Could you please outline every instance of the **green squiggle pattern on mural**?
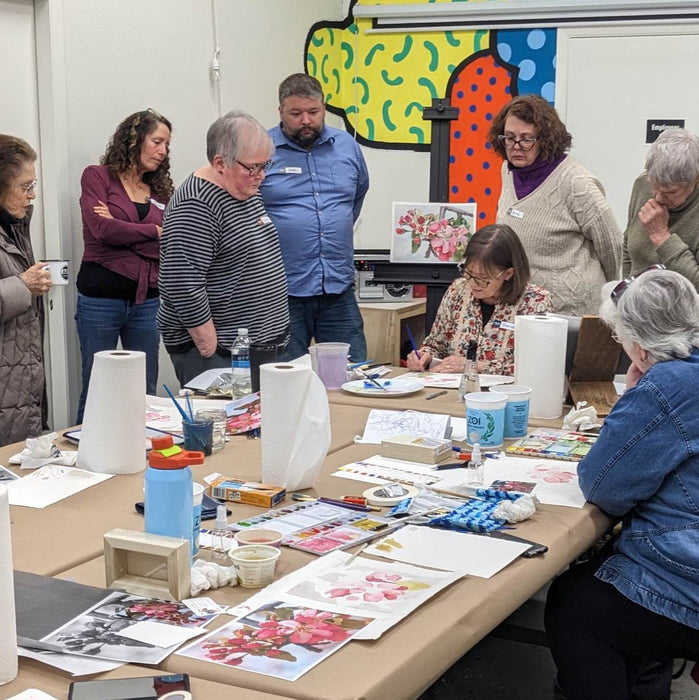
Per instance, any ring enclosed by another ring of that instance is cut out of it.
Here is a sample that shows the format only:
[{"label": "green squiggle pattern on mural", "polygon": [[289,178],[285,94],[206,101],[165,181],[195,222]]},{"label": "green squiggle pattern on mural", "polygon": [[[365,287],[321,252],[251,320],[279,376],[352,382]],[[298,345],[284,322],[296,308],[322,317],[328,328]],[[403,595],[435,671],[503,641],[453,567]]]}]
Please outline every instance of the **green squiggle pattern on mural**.
[{"label": "green squiggle pattern on mural", "polygon": [[402,84],[404,80],[401,76],[397,76],[397,77],[393,79],[389,78],[388,71],[383,69],[381,72],[381,76],[384,82],[389,85],[394,86]]}]

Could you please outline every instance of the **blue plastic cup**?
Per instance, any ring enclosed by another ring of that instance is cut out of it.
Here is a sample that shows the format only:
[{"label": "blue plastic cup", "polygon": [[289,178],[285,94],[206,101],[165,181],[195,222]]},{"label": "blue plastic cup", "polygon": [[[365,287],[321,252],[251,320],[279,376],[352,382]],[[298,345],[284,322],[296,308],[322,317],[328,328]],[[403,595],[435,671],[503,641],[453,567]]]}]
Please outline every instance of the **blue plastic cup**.
[{"label": "blue plastic cup", "polygon": [[206,457],[212,454],[213,438],[213,420],[209,419],[204,420],[182,421],[184,442],[184,449],[191,451],[198,451],[203,452]]}]

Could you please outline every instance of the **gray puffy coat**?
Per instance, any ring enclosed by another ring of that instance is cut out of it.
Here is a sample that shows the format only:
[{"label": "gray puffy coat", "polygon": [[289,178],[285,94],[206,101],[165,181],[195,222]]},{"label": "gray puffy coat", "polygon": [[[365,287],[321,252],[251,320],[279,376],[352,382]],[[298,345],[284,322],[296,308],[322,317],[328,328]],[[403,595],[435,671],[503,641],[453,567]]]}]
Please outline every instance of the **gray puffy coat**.
[{"label": "gray puffy coat", "polygon": [[22,220],[11,219],[4,210],[0,210],[0,446],[41,435],[44,412],[45,382],[43,359],[43,335],[44,317],[43,302],[40,297],[34,297],[19,276],[35,262],[32,249],[29,231],[31,212]]}]

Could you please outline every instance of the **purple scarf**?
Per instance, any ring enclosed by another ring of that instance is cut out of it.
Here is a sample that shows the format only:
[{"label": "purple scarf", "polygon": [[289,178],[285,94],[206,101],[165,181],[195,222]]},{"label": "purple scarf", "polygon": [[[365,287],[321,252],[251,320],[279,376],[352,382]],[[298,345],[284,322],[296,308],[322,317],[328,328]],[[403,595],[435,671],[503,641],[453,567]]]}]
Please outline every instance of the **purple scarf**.
[{"label": "purple scarf", "polygon": [[556,159],[548,161],[542,161],[538,159],[528,166],[518,167],[513,167],[508,161],[508,167],[513,176],[513,182],[517,199],[519,200],[530,194],[542,184],[555,169],[565,158],[567,154],[564,154]]}]

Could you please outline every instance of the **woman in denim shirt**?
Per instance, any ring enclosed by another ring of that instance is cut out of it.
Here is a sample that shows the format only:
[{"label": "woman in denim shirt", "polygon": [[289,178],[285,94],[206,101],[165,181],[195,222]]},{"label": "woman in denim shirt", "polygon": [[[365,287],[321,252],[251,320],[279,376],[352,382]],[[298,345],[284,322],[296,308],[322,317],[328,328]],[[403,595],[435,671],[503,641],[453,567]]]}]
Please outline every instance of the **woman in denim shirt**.
[{"label": "woman in denim shirt", "polygon": [[627,374],[627,389],[606,420],[597,442],[578,467],[579,482],[586,499],[622,521],[621,535],[598,559],[570,569],[552,583],[546,606],[546,627],[560,685],[568,699],[670,698],[670,674],[663,674],[650,694],[637,695],[644,670],[654,663],[671,667],[672,658],[699,660],[699,397],[699,295],[683,276],[656,265],[618,284],[600,310],[633,362]]}]

